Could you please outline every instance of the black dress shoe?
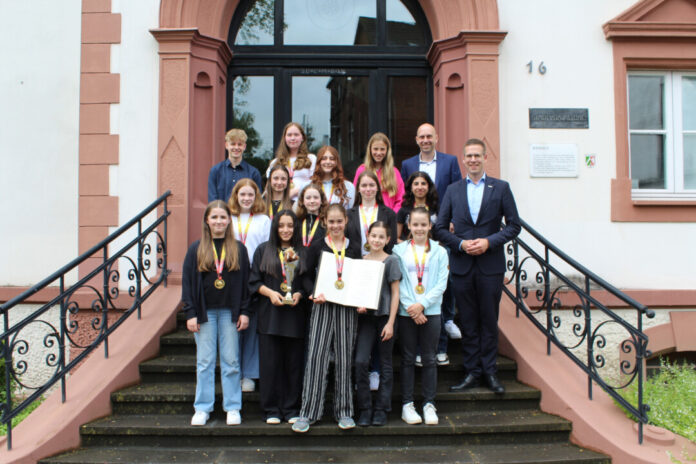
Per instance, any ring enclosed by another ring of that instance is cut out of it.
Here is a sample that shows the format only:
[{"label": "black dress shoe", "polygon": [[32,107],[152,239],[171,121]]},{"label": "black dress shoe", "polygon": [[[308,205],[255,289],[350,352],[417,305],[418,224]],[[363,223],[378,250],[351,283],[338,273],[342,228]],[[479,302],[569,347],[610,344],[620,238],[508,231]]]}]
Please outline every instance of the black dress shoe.
[{"label": "black dress shoe", "polygon": [[385,411],[380,409],[376,410],[375,409],[372,419],[372,425],[375,426],[383,426],[387,424],[387,415]]},{"label": "black dress shoe", "polygon": [[486,382],[491,391],[495,393],[500,395],[505,393],[505,389],[503,386],[494,374],[486,374],[485,377]]},{"label": "black dress shoe", "polygon": [[461,383],[449,387],[449,392],[460,392],[472,388],[480,386],[480,378],[476,377],[471,374],[468,374]]},{"label": "black dress shoe", "polygon": [[372,421],[372,411],[371,409],[367,409],[361,411],[357,424],[358,426],[365,427],[371,425]]}]

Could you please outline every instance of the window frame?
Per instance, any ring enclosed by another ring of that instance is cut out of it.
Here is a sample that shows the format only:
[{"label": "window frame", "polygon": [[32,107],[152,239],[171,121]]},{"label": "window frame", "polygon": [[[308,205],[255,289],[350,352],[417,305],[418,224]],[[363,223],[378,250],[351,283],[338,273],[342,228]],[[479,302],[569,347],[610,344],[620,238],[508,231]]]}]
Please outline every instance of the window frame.
[{"label": "window frame", "polygon": [[[629,158],[631,154],[631,136],[637,134],[644,134],[648,135],[659,134],[665,137],[664,145],[665,155],[664,177],[665,189],[643,189],[631,187],[631,198],[638,200],[696,200],[696,189],[684,189],[684,169],[685,161],[683,141],[683,115],[682,80],[683,76],[696,77],[696,72],[667,70],[629,70],[626,75]],[[664,78],[664,85],[662,98],[663,108],[663,129],[631,129],[630,118],[630,79],[634,76],[659,76]],[[632,164],[629,162],[629,174],[633,180],[631,170]]]}]

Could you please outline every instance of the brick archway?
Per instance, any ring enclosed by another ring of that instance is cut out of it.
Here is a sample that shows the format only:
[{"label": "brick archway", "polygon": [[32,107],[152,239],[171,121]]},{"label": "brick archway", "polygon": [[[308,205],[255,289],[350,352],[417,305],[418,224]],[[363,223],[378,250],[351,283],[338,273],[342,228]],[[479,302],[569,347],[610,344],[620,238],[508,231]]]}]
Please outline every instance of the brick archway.
[{"label": "brick archway", "polygon": [[[216,153],[222,152],[225,127],[227,70],[232,54],[226,42],[229,27],[240,0],[162,0],[160,7],[160,28],[151,31],[160,44],[160,61],[158,151],[158,191],[172,190],[173,196],[170,203],[173,214],[169,231],[169,259],[176,280],[180,273],[186,248],[200,233],[200,220],[207,198],[207,175]],[[490,175],[497,176],[499,172],[498,48],[506,33],[499,31],[497,0],[456,0],[449,2],[434,2],[419,0],[433,37],[433,43],[427,57],[433,69],[435,121],[440,137],[439,150],[460,155],[466,138],[475,136],[485,141],[494,161],[489,168]]]}]

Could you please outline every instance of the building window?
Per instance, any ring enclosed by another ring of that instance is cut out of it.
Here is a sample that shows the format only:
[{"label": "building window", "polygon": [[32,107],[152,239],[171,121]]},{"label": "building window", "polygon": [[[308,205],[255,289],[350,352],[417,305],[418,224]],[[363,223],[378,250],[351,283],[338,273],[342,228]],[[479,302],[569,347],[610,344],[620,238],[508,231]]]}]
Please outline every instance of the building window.
[{"label": "building window", "polygon": [[674,72],[631,72],[628,76],[630,167],[632,198],[636,199],[677,200],[696,200],[696,73]]}]

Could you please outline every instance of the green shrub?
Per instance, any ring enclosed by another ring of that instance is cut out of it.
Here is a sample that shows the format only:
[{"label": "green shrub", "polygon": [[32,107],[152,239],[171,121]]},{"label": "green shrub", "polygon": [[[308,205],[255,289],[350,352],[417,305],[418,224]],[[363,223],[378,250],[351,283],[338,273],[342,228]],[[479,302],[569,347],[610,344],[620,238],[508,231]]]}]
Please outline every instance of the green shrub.
[{"label": "green shrub", "polygon": [[[643,401],[651,407],[648,416],[649,424],[662,427],[696,442],[696,427],[694,427],[694,419],[696,415],[696,370],[686,363],[681,365],[665,363],[661,358],[659,372],[644,381]],[[637,381],[621,392],[622,396],[636,407],[638,394]],[[635,420],[632,415],[627,413],[628,417]]]}]

